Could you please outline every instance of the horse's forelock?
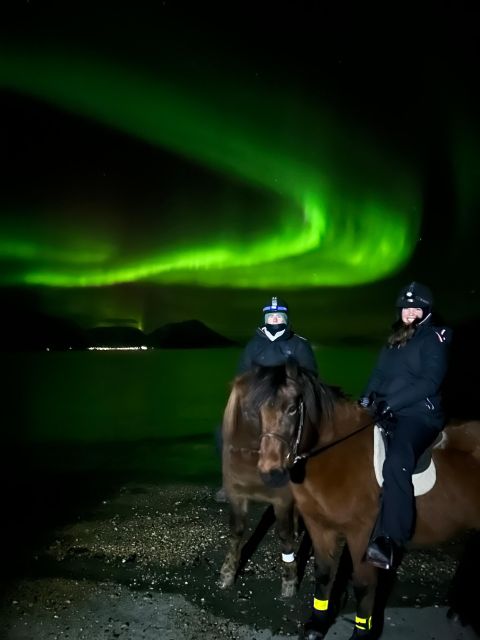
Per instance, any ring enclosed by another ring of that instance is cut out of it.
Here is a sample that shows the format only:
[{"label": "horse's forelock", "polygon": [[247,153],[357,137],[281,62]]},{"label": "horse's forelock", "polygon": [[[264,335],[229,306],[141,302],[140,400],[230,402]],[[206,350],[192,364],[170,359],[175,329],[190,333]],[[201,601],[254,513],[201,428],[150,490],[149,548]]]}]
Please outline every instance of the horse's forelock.
[{"label": "horse's forelock", "polygon": [[287,377],[285,367],[281,366],[279,367],[258,367],[252,370],[245,378],[246,387],[245,396],[245,404],[252,410],[259,412],[262,405],[271,398],[275,397],[281,387],[285,385],[287,381]]},{"label": "horse's forelock", "polygon": [[295,370],[295,375],[291,376],[291,367],[284,366],[276,367],[258,367],[243,375],[240,380],[245,407],[250,411],[258,413],[263,404],[276,396],[282,387],[288,388],[294,386],[303,399],[306,416],[311,423],[316,425],[321,418],[330,419],[333,415],[335,402],[342,395],[340,391],[323,383],[307,371],[300,368]]}]

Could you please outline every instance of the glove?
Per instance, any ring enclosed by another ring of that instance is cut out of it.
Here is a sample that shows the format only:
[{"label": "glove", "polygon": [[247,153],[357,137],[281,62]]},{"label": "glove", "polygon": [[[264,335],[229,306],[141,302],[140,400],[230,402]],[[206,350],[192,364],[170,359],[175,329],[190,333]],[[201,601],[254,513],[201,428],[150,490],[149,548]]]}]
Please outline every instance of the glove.
[{"label": "glove", "polygon": [[375,417],[379,420],[391,420],[394,416],[393,412],[391,408],[385,400],[380,400],[376,405]]},{"label": "glove", "polygon": [[359,405],[364,408],[368,408],[372,403],[370,396],[363,396],[359,398],[357,402],[358,404]]}]

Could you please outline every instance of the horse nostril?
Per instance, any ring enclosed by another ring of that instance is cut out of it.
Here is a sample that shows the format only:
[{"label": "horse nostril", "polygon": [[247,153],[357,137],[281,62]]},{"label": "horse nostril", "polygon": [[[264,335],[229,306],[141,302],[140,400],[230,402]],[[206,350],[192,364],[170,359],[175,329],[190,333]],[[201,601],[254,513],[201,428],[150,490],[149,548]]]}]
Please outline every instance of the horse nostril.
[{"label": "horse nostril", "polygon": [[275,469],[264,473],[260,473],[261,478],[263,483],[268,487],[273,488],[277,488],[285,486],[289,480],[289,476],[287,471],[283,469]]}]

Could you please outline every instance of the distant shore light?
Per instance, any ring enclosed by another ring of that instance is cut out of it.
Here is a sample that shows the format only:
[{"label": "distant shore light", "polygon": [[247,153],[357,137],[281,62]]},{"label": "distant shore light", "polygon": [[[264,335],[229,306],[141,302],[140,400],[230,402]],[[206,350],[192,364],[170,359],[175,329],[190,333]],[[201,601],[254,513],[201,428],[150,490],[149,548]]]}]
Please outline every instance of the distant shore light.
[{"label": "distant shore light", "polygon": [[118,346],[114,347],[104,346],[92,346],[88,347],[88,350],[96,350],[105,351],[114,350],[129,351],[148,350],[148,346],[143,345],[141,346]]}]

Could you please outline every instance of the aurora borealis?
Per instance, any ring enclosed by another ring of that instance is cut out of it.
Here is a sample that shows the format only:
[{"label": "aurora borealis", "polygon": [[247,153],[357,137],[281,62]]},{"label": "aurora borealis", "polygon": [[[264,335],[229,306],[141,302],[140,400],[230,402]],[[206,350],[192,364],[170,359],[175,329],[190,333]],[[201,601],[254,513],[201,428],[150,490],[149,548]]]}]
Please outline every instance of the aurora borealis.
[{"label": "aurora borealis", "polygon": [[[52,244],[37,234],[5,224],[0,250],[3,257],[15,261],[13,272],[3,274],[3,283],[54,286],[100,286],[149,278],[162,283],[180,283],[242,287],[349,285],[374,281],[400,268],[410,256],[419,226],[419,194],[414,178],[391,153],[385,164],[385,154],[373,148],[367,134],[360,134],[354,124],[339,122],[309,104],[295,104],[286,89],[249,95],[248,86],[236,85],[232,88],[207,76],[208,93],[181,80],[170,82],[142,70],[64,48],[30,46],[27,51],[4,44],[1,58],[0,83],[4,89],[40,99],[58,109],[95,120],[207,168],[221,179],[241,181],[242,188],[258,190],[264,195],[257,210],[243,214],[254,218],[256,223],[242,238],[230,224],[227,203],[215,203],[215,210],[208,214],[216,219],[216,227],[203,233],[198,223],[205,217],[201,202],[192,200],[187,203],[197,224],[187,218],[184,247],[174,241],[124,258],[112,238],[99,248],[89,239],[79,243],[79,237],[90,235],[85,228],[73,240],[67,227]],[[158,204],[151,218],[161,220],[179,214],[174,205],[169,209]],[[292,137],[298,121],[303,121],[303,137]],[[52,216],[63,219],[66,213],[53,205]],[[348,135],[357,137],[355,149],[349,144]]]},{"label": "aurora borealis", "polygon": [[[205,21],[205,31],[195,28],[195,17],[166,3],[153,14],[136,16],[132,32],[130,13],[97,13],[92,24],[88,7],[71,22],[67,10],[52,12],[35,4],[24,8],[4,33],[0,45],[0,88],[8,133],[5,154],[7,179],[0,203],[0,287],[31,288],[58,302],[62,289],[83,301],[82,291],[128,285],[266,291],[275,288],[291,293],[374,285],[403,273],[419,250],[438,237],[438,230],[428,231],[447,185],[436,177],[437,166],[428,167],[439,122],[449,130],[440,152],[450,158],[453,217],[441,223],[451,238],[470,242],[470,212],[476,205],[475,177],[467,165],[473,146],[469,116],[462,120],[461,138],[452,138],[467,101],[441,98],[456,76],[446,69],[441,85],[435,70],[425,79],[431,60],[442,62],[444,51],[425,57],[422,45],[404,55],[386,33],[367,45],[353,30],[315,42],[315,22],[308,27],[301,12],[279,18],[276,34],[239,21],[222,30]],[[432,200],[432,184],[426,184],[426,175],[433,175],[440,192]],[[444,115],[431,118],[429,108],[438,102]],[[129,316],[141,317],[141,302]],[[129,315],[117,306],[109,315]],[[303,32],[295,33],[293,25],[302,25]]]}]

